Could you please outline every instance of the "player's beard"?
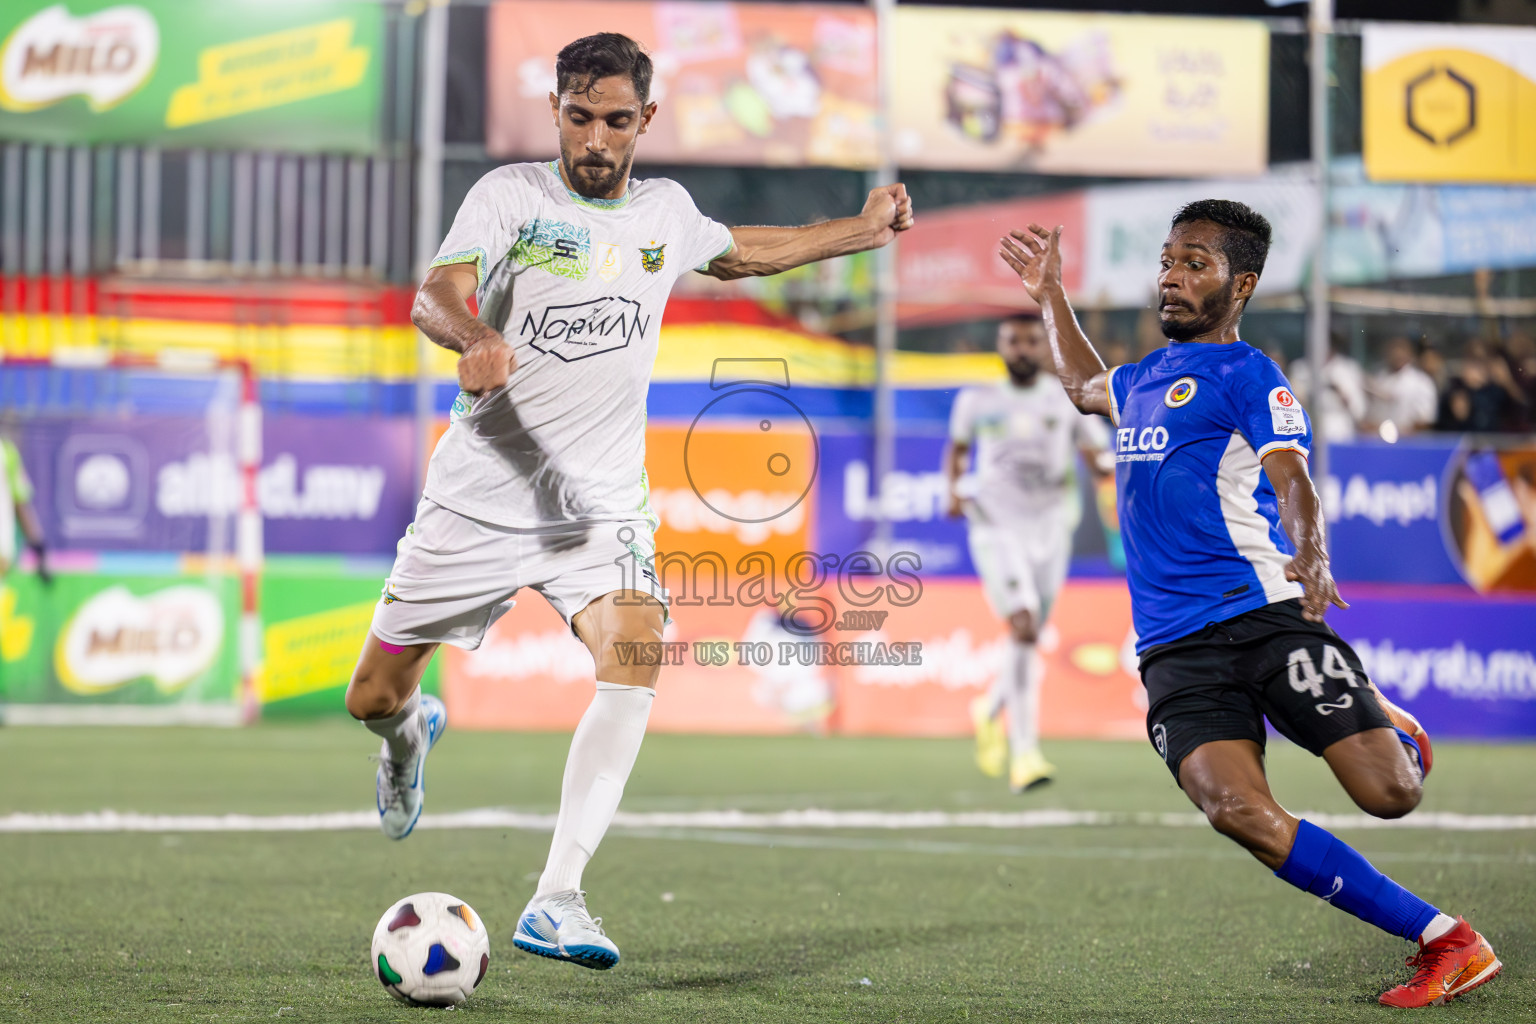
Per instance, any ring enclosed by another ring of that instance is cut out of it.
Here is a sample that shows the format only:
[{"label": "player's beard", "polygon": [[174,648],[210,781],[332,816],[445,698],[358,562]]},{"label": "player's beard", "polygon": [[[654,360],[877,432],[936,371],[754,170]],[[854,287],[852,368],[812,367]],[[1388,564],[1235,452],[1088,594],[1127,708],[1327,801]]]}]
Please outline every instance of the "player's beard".
[{"label": "player's beard", "polygon": [[[633,157],[633,143],[616,164],[587,155],[578,160],[573,160],[572,154],[562,142],[561,157],[566,177],[574,191],[585,198],[594,199],[608,199],[627,180]],[[577,174],[578,167],[591,167],[609,169],[607,173],[595,179]]]},{"label": "player's beard", "polygon": [[1224,290],[1211,294],[1195,312],[1193,319],[1180,321],[1172,320],[1159,311],[1159,326],[1165,337],[1172,341],[1187,342],[1203,335],[1215,332],[1228,317],[1235,299],[1235,282],[1230,282]]},{"label": "player's beard", "polygon": [[1017,385],[1025,386],[1033,382],[1042,367],[1032,359],[1018,358],[1004,364],[1012,381]]}]

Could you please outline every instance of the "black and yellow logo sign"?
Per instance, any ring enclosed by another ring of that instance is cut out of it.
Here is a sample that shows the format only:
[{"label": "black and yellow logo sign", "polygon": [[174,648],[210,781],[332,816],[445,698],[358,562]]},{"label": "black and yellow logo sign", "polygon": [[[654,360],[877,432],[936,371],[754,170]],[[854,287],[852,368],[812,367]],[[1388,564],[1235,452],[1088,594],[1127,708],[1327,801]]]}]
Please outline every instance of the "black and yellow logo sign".
[{"label": "black and yellow logo sign", "polygon": [[1486,49],[1440,47],[1428,35],[1425,48],[1406,52],[1366,68],[1363,81],[1364,159],[1368,178],[1382,181],[1445,182],[1536,182],[1536,84],[1516,64],[1497,59]]}]

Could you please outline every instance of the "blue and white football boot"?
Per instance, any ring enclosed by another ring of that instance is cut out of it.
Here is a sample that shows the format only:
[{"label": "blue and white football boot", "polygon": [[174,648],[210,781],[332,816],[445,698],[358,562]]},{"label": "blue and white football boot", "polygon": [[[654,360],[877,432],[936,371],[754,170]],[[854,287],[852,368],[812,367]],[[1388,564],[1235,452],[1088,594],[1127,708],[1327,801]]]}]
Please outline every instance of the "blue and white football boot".
[{"label": "blue and white football boot", "polygon": [[446,709],[441,699],[422,693],[418,712],[425,741],[415,756],[403,762],[391,761],[387,742],[383,745],[376,777],[376,802],[381,830],[388,838],[399,840],[410,834],[420,817],[424,801],[424,764],[427,754],[446,729]]},{"label": "blue and white football boot", "polygon": [[566,890],[533,898],[523,912],[514,935],[514,945],[523,951],[597,970],[608,970],[619,962],[620,954],[615,944],[602,931],[600,918],[593,919],[587,910],[584,891]]}]

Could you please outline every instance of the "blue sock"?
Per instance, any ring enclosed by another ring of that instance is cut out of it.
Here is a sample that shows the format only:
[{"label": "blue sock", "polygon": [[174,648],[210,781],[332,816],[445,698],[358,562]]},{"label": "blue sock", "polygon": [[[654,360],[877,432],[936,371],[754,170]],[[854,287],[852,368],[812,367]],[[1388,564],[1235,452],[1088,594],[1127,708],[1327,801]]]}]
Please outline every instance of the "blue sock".
[{"label": "blue sock", "polygon": [[1407,749],[1416,769],[1422,781],[1424,774],[1422,752],[1416,741],[1403,729],[1393,726],[1401,741]]},{"label": "blue sock", "polygon": [[1327,831],[1301,820],[1292,849],[1276,876],[1387,932],[1415,942],[1439,911],[1377,870],[1359,853]]}]

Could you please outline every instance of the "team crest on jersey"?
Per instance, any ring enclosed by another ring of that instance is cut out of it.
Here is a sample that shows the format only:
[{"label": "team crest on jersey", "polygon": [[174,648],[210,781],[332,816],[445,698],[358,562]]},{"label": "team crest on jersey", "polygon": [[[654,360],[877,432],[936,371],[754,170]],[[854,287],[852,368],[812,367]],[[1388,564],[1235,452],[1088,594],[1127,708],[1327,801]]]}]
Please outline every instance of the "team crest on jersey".
[{"label": "team crest on jersey", "polygon": [[650,248],[640,247],[642,268],[648,273],[657,273],[664,267],[664,255],[665,243]]},{"label": "team crest on jersey", "polygon": [[1167,390],[1164,400],[1165,405],[1169,408],[1179,408],[1189,403],[1195,395],[1198,387],[1197,379],[1187,376],[1179,379]]}]

